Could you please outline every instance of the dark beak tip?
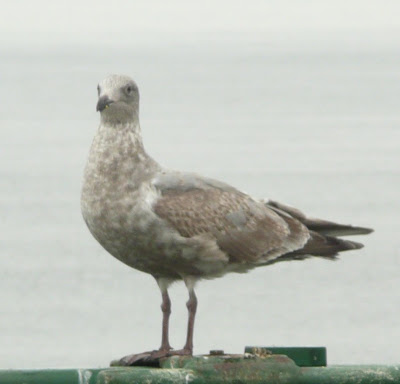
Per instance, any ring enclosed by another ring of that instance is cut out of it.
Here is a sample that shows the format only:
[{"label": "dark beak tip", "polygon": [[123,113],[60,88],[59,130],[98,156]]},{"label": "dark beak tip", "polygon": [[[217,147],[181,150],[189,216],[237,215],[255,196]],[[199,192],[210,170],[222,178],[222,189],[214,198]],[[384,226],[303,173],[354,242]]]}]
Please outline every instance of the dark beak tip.
[{"label": "dark beak tip", "polygon": [[114,102],[111,100],[106,96],[101,96],[103,97],[100,97],[97,104],[96,109],[97,112],[101,112],[109,106],[109,105]]}]

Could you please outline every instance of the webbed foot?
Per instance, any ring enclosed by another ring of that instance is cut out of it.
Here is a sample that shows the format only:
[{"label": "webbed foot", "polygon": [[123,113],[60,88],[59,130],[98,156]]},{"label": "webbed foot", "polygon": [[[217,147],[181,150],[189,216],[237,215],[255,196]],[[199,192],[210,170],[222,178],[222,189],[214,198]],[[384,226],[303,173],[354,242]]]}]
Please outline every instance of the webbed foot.
[{"label": "webbed foot", "polygon": [[184,348],[180,350],[164,349],[157,350],[124,356],[122,359],[112,361],[110,365],[113,366],[156,366],[156,367],[160,366],[160,359],[161,359],[177,355],[180,356],[192,356],[192,351]]}]

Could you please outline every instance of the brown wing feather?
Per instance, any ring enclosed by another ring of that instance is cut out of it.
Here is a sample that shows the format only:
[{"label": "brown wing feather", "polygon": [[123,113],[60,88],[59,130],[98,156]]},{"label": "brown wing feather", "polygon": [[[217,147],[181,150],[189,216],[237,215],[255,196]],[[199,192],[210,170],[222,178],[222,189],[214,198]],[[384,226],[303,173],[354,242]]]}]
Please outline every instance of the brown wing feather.
[{"label": "brown wing feather", "polygon": [[156,203],[154,207],[156,214],[167,221],[184,237],[192,237],[200,235],[205,235],[215,239],[219,247],[229,255],[232,261],[256,263],[277,257],[285,253],[297,250],[307,242],[309,235],[307,229],[297,220],[287,215],[287,218],[283,218],[261,203],[254,201],[248,196],[238,191],[224,190],[217,188],[202,189],[197,188],[186,190],[165,190],[162,196]]}]

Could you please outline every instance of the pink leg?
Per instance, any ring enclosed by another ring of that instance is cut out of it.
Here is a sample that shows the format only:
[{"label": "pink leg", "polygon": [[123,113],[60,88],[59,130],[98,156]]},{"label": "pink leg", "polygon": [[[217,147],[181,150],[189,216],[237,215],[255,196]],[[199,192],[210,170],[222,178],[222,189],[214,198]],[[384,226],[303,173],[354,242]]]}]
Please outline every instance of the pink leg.
[{"label": "pink leg", "polygon": [[187,303],[188,312],[188,320],[187,337],[185,345],[183,349],[185,351],[189,352],[190,356],[193,352],[193,344],[194,324],[197,307],[197,299],[195,293],[193,289],[192,289],[190,290],[189,291],[189,299]]},{"label": "pink leg", "polygon": [[196,280],[189,277],[184,280],[189,293],[189,299],[186,304],[188,309],[188,318],[187,335],[186,342],[182,350],[173,350],[169,353],[172,355],[193,355],[193,342],[194,326],[195,318],[197,307],[197,299],[194,291],[194,287]]},{"label": "pink leg", "polygon": [[121,366],[122,365],[143,365],[154,364],[158,362],[160,358],[176,355],[192,355],[193,351],[193,344],[194,324],[197,307],[197,299],[194,290],[194,286],[196,281],[192,278],[186,278],[185,283],[189,292],[189,299],[187,303],[188,313],[188,319],[187,336],[185,346],[180,350],[172,350],[172,349],[169,343],[169,319],[171,312],[171,303],[167,289],[170,283],[167,279],[158,279],[157,282],[160,288],[162,296],[162,300],[161,309],[163,313],[162,328],[162,339],[161,346],[158,350],[126,356],[119,360],[111,363],[111,365]]},{"label": "pink leg", "polygon": [[163,351],[167,352],[172,349],[169,343],[169,320],[171,312],[171,302],[167,290],[166,290],[162,292],[162,300],[161,309],[163,313],[162,328],[162,341],[161,346],[159,350],[165,352]]}]

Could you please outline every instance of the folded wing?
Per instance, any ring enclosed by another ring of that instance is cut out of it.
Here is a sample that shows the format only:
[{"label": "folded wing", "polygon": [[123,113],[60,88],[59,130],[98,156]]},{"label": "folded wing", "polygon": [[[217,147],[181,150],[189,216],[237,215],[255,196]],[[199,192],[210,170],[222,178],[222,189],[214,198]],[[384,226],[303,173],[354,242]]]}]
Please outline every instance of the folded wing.
[{"label": "folded wing", "polygon": [[202,236],[208,239],[213,238],[218,245],[229,257],[232,262],[258,264],[277,258],[285,254],[302,248],[307,242],[310,236],[306,227],[298,220],[288,215],[282,216],[261,202],[256,201],[247,195],[223,183],[191,174],[169,172],[158,176],[154,181],[155,186],[162,195],[155,204],[154,209],[157,215],[165,220],[184,237],[191,237]]}]

